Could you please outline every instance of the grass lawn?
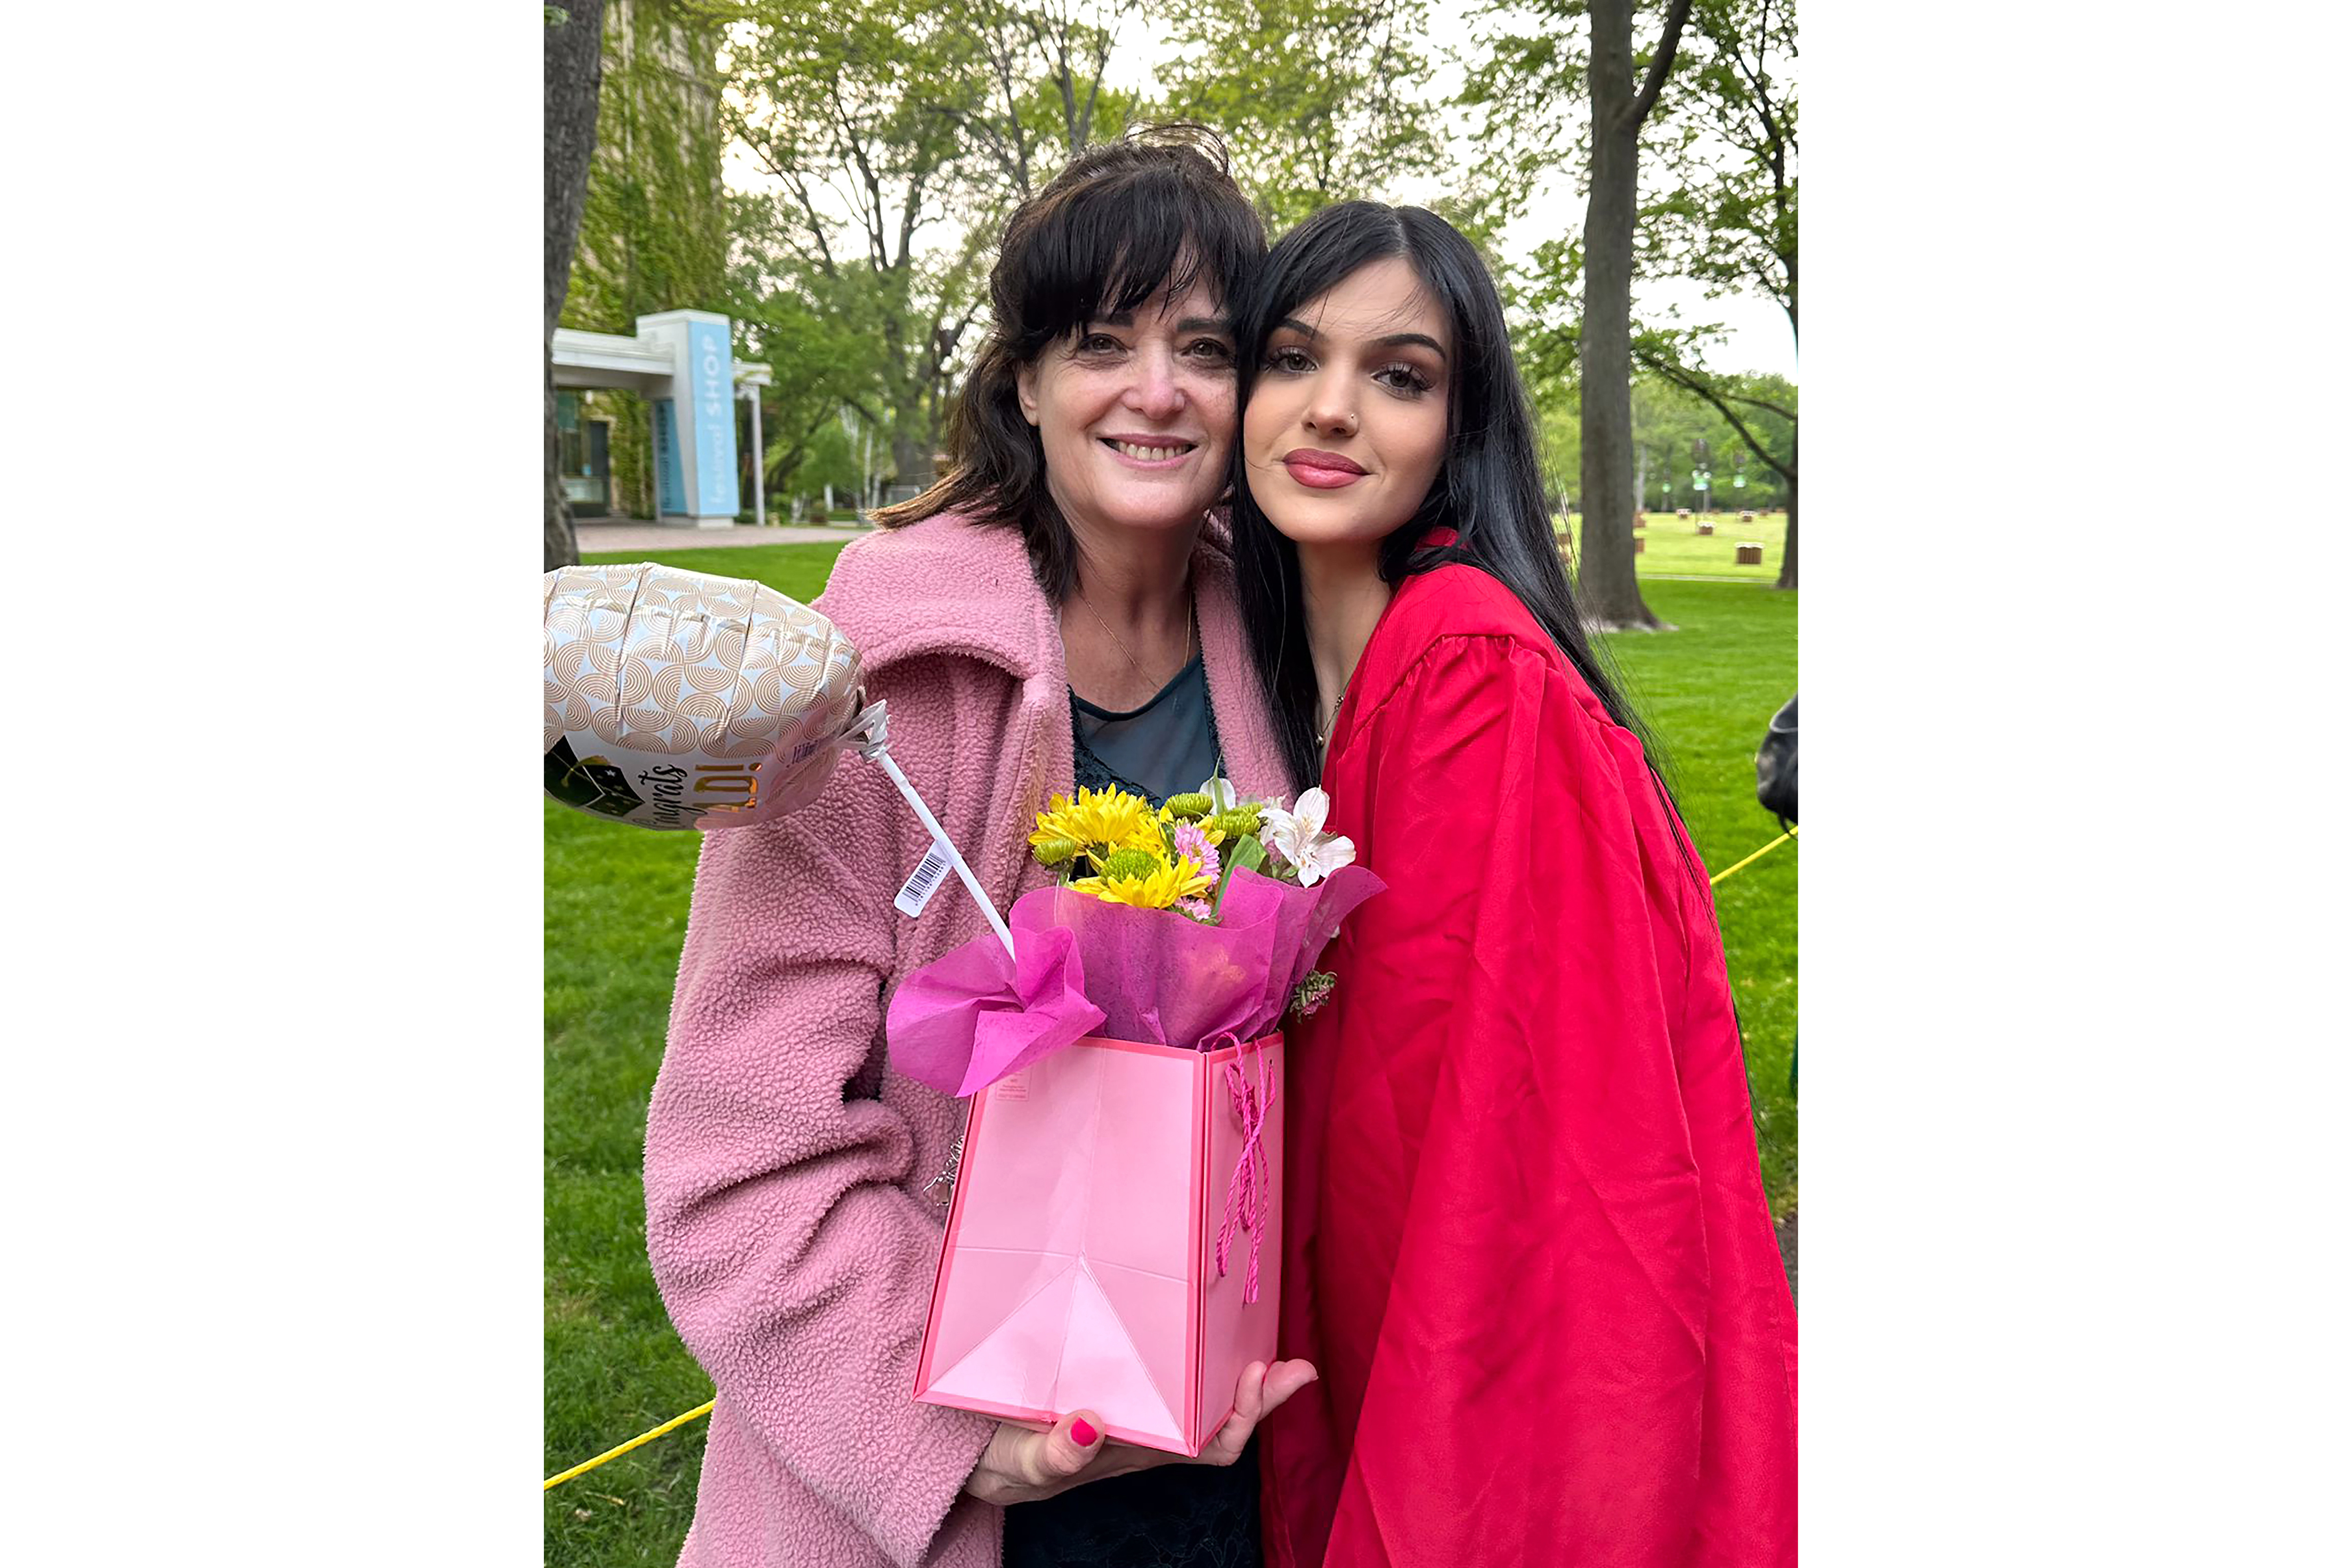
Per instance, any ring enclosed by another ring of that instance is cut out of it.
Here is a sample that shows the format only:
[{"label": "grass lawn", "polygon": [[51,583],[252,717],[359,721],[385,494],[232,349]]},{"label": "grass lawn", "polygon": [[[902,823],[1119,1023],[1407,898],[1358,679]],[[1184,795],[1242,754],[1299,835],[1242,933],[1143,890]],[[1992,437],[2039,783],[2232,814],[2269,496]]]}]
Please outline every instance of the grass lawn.
[{"label": "grass lawn", "polygon": [[[1636,562],[1637,574],[1644,577],[1675,574],[1714,576],[1772,583],[1778,577],[1786,536],[1786,513],[1779,510],[1760,514],[1743,524],[1736,510],[1717,512],[1711,520],[1695,516],[1684,520],[1670,512],[1650,511],[1636,536],[1644,546]],[[1745,542],[1763,546],[1762,563],[1740,565],[1736,561],[1737,546]],[[1717,531],[1703,537],[1696,530],[1701,521],[1711,521]],[[1580,514],[1573,514],[1572,526],[1580,530]]]},{"label": "grass lawn", "polygon": [[[551,1476],[707,1400],[710,1384],[671,1331],[646,1264],[640,1170],[645,1110],[662,1052],[669,997],[684,931],[698,835],[628,830],[545,804],[544,1473]],[[1711,871],[1727,867],[1778,833],[1753,798],[1753,751],[1771,713],[1796,686],[1797,597],[1749,584],[1653,581],[1643,586],[1651,607],[1679,632],[1608,639],[1629,687],[1661,736],[1685,818]],[[1797,1114],[1786,1083],[1797,1008],[1795,916],[1799,845],[1785,845],[1716,889],[1756,1098],[1767,1187],[1778,1215],[1797,1202]],[[673,1563],[692,1513],[704,1437],[698,1421],[544,1494],[544,1562],[552,1568]],[[686,569],[756,578],[803,602],[818,593],[840,544],[776,544],[683,552],[665,559]],[[1775,527],[1765,568],[1746,569],[1769,580],[1778,558]],[[634,554],[588,556],[591,564],[644,559]]]}]

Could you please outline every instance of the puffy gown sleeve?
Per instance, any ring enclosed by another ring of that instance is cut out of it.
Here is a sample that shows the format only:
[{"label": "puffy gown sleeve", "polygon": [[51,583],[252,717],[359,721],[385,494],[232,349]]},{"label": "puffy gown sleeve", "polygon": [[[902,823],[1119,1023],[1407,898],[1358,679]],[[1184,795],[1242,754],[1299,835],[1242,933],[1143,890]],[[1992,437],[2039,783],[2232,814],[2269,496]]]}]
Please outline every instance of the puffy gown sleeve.
[{"label": "puffy gown sleeve", "polygon": [[1672,840],[1631,737],[1605,724],[1572,670],[1508,636],[1439,637],[1345,742],[1360,760],[1361,800],[1351,806],[1390,889],[1357,913],[1332,1026],[1338,1037],[1316,1274],[1325,1380],[1337,1431],[1350,1432],[1326,1559],[1335,1568],[1452,1563],[1660,1565],[1717,1560],[1698,1543],[1709,1289],[1706,1204],[1675,1043],[1693,960],[1683,916],[1705,889]]}]

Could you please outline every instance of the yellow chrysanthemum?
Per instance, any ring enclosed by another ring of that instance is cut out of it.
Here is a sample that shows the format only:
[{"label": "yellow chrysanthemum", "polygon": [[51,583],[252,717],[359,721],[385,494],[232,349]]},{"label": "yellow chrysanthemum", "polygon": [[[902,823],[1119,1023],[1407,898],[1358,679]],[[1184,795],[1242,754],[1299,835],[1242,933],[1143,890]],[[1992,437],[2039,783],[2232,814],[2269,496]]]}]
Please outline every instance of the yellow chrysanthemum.
[{"label": "yellow chrysanthemum", "polygon": [[1027,840],[1033,849],[1057,839],[1078,842],[1070,820],[1071,802],[1064,795],[1056,794],[1050,798],[1047,809],[1037,814],[1035,828]]},{"label": "yellow chrysanthemum", "polygon": [[1097,791],[1081,789],[1076,802],[1057,794],[1051,798],[1048,809],[1039,814],[1036,828],[1028,840],[1034,848],[1055,839],[1067,839],[1084,847],[1110,850],[1130,847],[1163,853],[1164,842],[1157,813],[1144,798],[1115,789]]},{"label": "yellow chrysanthemum", "polygon": [[1213,880],[1190,857],[1181,857],[1171,865],[1160,861],[1150,873],[1139,876],[1099,876],[1072,880],[1070,889],[1108,901],[1150,909],[1169,909],[1181,899],[1195,896],[1213,886]]}]

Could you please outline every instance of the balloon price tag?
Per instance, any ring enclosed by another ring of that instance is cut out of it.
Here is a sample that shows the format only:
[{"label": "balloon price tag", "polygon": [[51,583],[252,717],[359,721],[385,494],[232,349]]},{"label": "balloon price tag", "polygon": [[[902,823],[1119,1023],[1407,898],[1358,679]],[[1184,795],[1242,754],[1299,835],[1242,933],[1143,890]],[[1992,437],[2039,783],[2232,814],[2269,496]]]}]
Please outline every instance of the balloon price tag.
[{"label": "balloon price tag", "polygon": [[899,889],[894,900],[894,909],[909,918],[919,917],[953,864],[952,852],[948,846],[935,839],[914,871]]}]

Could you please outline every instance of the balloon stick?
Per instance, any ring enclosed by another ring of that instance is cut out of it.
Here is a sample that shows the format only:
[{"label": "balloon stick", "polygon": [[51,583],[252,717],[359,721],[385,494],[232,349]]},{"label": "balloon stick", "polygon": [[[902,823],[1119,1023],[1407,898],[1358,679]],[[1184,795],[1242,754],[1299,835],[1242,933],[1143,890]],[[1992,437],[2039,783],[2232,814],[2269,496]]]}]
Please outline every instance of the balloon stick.
[{"label": "balloon stick", "polygon": [[1010,954],[1015,952],[1013,935],[982,888],[973,871],[887,750],[886,701],[876,701],[860,713],[850,729],[853,736],[863,731],[866,738],[852,742],[855,750],[881,767],[919,818],[934,842],[945,852],[958,876]]}]

